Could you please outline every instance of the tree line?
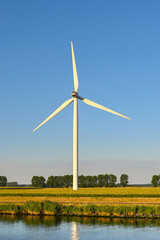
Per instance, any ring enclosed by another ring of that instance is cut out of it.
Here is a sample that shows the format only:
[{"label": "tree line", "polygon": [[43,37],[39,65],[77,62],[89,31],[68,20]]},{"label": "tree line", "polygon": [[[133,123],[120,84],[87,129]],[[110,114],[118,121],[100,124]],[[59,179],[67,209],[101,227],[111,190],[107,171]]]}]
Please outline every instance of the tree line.
[{"label": "tree line", "polygon": [[[87,188],[88,187],[114,187],[118,185],[121,186],[126,187],[128,184],[128,179],[129,179],[127,174],[122,174],[120,177],[120,184],[117,184],[117,178],[115,175],[111,174],[101,174],[97,176],[88,176],[80,175],[78,178],[79,187]],[[63,176],[52,176],[48,177],[47,182],[46,179],[42,176],[33,176],[31,182],[32,186],[37,187],[42,187],[57,188],[72,187],[73,185],[73,175],[65,175]]]},{"label": "tree line", "polygon": [[[80,175],[78,178],[79,183],[79,187],[110,187],[121,186],[126,187],[128,184],[128,179],[129,179],[127,174],[122,174],[120,177],[120,182],[121,183],[117,184],[117,178],[115,175],[111,174],[104,174],[106,175],[101,174],[97,176],[88,176]],[[66,175],[62,176],[52,176],[48,177],[47,182],[46,179],[42,176],[33,176],[31,182],[32,186],[37,187],[44,187],[55,188],[68,187],[72,187],[73,185],[73,175]],[[153,175],[152,178],[151,182],[154,188],[160,186],[160,175]],[[3,187],[7,185],[7,177],[5,176],[0,176],[0,187]]]}]

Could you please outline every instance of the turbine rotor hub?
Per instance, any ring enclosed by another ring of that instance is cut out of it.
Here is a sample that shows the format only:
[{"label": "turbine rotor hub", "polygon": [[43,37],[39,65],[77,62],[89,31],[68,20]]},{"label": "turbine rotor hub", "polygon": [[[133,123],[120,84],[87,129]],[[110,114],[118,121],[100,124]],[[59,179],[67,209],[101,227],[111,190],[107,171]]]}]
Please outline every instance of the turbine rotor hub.
[{"label": "turbine rotor hub", "polygon": [[72,94],[73,98],[79,98],[79,96],[77,92],[76,91],[72,91]]}]

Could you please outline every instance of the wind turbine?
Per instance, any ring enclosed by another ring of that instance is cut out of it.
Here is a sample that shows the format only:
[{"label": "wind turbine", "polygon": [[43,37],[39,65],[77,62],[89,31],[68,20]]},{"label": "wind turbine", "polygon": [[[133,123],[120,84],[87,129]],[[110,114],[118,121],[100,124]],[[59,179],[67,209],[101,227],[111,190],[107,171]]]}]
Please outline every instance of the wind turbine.
[{"label": "wind turbine", "polygon": [[66,101],[56,110],[46,119],[37,127],[33,130],[33,132],[35,131],[48,121],[65,108],[70,104],[73,102],[74,102],[73,118],[73,190],[78,190],[78,99],[85,103],[89,105],[100,109],[119,116],[123,117],[127,119],[131,119],[123,115],[105,107],[99,104],[85,98],[79,96],[78,93],[78,78],[75,59],[72,41],[71,43],[72,61],[73,69],[74,87],[74,91],[72,91],[72,98]]}]

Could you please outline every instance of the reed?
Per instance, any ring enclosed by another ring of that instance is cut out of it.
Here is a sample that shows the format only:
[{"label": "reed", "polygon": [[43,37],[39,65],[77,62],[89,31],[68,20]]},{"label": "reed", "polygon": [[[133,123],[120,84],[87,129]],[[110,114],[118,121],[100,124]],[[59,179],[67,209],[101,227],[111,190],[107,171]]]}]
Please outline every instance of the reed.
[{"label": "reed", "polygon": [[5,214],[24,215],[22,214],[29,215],[45,215],[78,216],[88,216],[109,217],[114,218],[112,217],[131,218],[160,218],[160,205],[153,205],[149,206],[143,205],[108,205],[100,205],[86,204],[80,205],[76,204],[72,205],[68,205],[60,204],[56,202],[47,201],[41,202],[37,202],[29,201],[24,204],[20,205],[21,204],[8,204],[0,205],[0,214]]}]

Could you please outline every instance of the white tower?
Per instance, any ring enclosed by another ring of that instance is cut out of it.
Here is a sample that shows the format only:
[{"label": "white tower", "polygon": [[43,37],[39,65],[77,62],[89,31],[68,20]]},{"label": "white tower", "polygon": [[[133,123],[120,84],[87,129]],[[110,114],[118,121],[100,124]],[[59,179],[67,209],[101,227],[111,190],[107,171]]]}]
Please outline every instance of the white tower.
[{"label": "white tower", "polygon": [[73,45],[71,41],[72,60],[73,69],[74,87],[74,89],[76,90],[72,91],[72,98],[63,103],[60,107],[56,110],[45,120],[37,127],[33,130],[33,132],[35,131],[49,120],[52,118],[61,111],[74,101],[73,118],[73,190],[78,190],[78,99],[79,99],[88,105],[92,106],[111,113],[125,118],[127,119],[131,119],[123,115],[105,107],[92,101],[85,98],[79,96],[78,93],[78,78],[75,59],[73,47]]}]

